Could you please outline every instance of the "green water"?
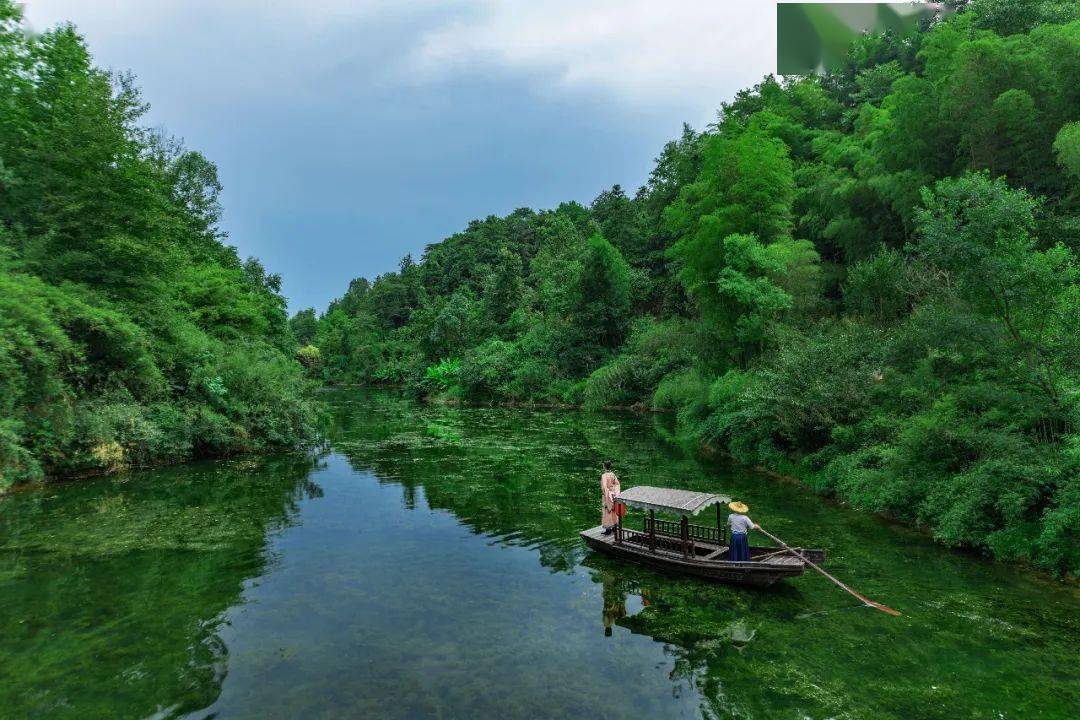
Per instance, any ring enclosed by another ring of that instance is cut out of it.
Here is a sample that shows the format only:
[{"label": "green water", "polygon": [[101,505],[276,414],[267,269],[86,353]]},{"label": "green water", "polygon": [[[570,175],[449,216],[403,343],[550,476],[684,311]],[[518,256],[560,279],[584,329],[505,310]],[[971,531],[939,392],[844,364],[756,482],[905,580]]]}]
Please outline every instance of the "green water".
[{"label": "green water", "polygon": [[[715,461],[696,460],[662,440],[665,419],[634,415],[422,407],[383,393],[334,393],[332,448],[321,456],[209,463],[23,491],[0,500],[0,718],[678,718],[1071,718],[1080,707],[1080,596],[1075,588],[934,546],[917,533],[827,503],[799,488]],[[814,574],[760,592],[664,576],[594,555],[581,545],[576,532],[598,522],[598,461],[614,456],[624,488],[641,483],[729,491],[749,501],[754,518],[791,542],[828,548],[831,569],[864,592],[904,612],[896,619],[863,607]]]}]

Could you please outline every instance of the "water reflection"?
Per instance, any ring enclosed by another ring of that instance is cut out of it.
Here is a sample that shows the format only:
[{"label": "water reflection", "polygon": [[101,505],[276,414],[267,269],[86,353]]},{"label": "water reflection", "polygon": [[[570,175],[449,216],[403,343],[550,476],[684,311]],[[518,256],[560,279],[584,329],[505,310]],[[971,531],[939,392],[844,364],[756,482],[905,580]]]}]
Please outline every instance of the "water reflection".
[{"label": "water reflection", "polygon": [[[451,511],[457,521],[503,545],[530,548],[541,565],[554,572],[572,573],[584,565],[596,581],[604,635],[618,640],[617,627],[661,644],[674,664],[668,675],[673,694],[689,689],[703,694],[701,712],[718,717],[951,717],[950,707],[973,715],[1007,713],[1022,692],[1025,707],[1055,718],[1079,700],[1080,677],[1071,647],[1079,638],[1076,591],[1022,572],[937,548],[916,532],[825,503],[799,487],[778,482],[716,460],[702,461],[659,439],[663,419],[575,413],[535,413],[494,409],[421,407],[384,395],[338,405],[339,437],[370,437],[373,441],[335,444],[352,462],[404,487],[422,485],[431,506]],[[658,575],[635,566],[605,561],[585,552],[576,531],[595,524],[597,468],[601,457],[616,457],[624,487],[646,484],[730,492],[755,499],[755,513],[790,543],[827,547],[834,571],[860,580],[860,589],[904,609],[904,619],[882,621],[813,575],[757,592]],[[1060,678],[1069,678],[1066,697],[1060,696]],[[1040,639],[1039,651],[1020,638]],[[1044,608],[1037,618],[1029,614],[1032,604]],[[1045,667],[1041,674],[1020,668]]]},{"label": "water reflection", "polygon": [[600,574],[603,587],[602,594],[602,620],[605,636],[610,637],[612,633],[612,626],[627,615],[626,600],[626,593],[620,589],[612,573],[604,572]]},{"label": "water reflection", "polygon": [[229,649],[221,637],[223,611],[240,603],[248,581],[263,574],[273,559],[264,553],[267,533],[280,532],[296,520],[299,500],[323,493],[311,479],[312,461],[302,457],[273,460],[209,464],[152,472],[138,480],[128,477],[86,481],[21,492],[4,500],[0,526],[0,715],[13,718],[168,717],[211,704],[219,694],[229,666]]},{"label": "water reflection", "polygon": [[[387,393],[334,395],[333,453],[323,458],[215,463],[56,487],[7,498],[0,507],[0,711],[15,717],[498,717],[935,718],[1007,716],[1063,718],[1079,703],[1075,647],[1080,638],[1080,604],[1070,587],[936,548],[918,534],[822,502],[809,493],[715,461],[701,461],[658,439],[651,417],[418,406]],[[906,612],[896,621],[864,610],[814,575],[757,592],[664,575],[585,551],[576,532],[596,523],[599,460],[616,457],[624,487],[641,484],[730,491],[755,500],[755,512],[788,541],[828,547],[832,569]]]}]

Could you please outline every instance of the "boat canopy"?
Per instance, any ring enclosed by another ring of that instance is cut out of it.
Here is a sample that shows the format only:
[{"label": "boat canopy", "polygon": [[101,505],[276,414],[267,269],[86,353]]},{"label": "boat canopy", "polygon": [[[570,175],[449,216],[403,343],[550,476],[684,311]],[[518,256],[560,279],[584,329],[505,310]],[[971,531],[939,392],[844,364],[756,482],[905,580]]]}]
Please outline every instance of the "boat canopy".
[{"label": "boat canopy", "polygon": [[672,512],[681,515],[697,515],[701,510],[718,503],[725,504],[731,502],[732,498],[726,495],[714,494],[693,491],[645,486],[635,486],[620,493],[616,499],[625,505],[639,509]]}]

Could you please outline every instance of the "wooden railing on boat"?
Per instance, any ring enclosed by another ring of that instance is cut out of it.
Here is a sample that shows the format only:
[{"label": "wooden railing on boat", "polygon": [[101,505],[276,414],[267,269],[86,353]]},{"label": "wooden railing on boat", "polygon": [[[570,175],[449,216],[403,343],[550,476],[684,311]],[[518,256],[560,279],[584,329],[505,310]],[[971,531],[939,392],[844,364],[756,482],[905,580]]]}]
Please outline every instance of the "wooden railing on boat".
[{"label": "wooden railing on boat", "polygon": [[616,543],[628,542],[648,546],[653,553],[659,549],[680,552],[687,558],[696,556],[696,542],[710,543],[720,547],[711,553],[710,558],[724,549],[726,534],[723,529],[721,505],[716,504],[717,527],[690,524],[687,516],[683,515],[678,522],[656,519],[654,511],[650,509],[641,531],[625,528],[620,516],[615,532]]},{"label": "wooden railing on boat", "polygon": [[684,549],[683,541],[679,538],[657,534],[655,537],[640,531],[624,528],[618,533],[622,536],[619,541],[649,547],[653,552],[660,550],[687,554],[692,557],[696,552],[696,544],[690,539]]},{"label": "wooden railing on boat", "polygon": [[[687,523],[688,538],[698,540],[720,544],[725,540],[725,533],[721,528],[698,525]],[[654,524],[657,536],[663,535],[677,538],[681,538],[681,528],[678,522],[656,519],[646,516],[644,520],[643,531],[647,535]]]}]

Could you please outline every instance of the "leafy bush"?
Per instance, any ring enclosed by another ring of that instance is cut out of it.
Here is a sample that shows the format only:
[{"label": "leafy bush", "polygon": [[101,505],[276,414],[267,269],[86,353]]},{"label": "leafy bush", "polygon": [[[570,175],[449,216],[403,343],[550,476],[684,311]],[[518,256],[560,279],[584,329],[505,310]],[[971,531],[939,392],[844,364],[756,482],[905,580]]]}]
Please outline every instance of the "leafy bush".
[{"label": "leafy bush", "polygon": [[678,422],[685,427],[696,428],[708,413],[709,382],[697,369],[687,369],[668,374],[660,382],[653,395],[652,404],[655,409],[669,409],[677,412]]},{"label": "leafy bush", "polygon": [[296,355],[297,359],[309,374],[317,374],[321,369],[323,361],[320,349],[314,345],[309,344],[303,346],[298,349]]},{"label": "leafy bush", "polygon": [[601,407],[623,405],[646,405],[662,378],[675,370],[689,366],[693,361],[699,340],[692,325],[680,319],[659,321],[649,316],[636,320],[621,354],[608,364],[594,371],[587,379],[584,391],[584,402],[587,407]]},{"label": "leafy bush", "polygon": [[8,0],[0,0],[0,74],[0,125],[3,185],[0,203],[0,418],[0,487],[50,476],[102,472],[205,455],[302,446],[312,441],[317,419],[287,322],[279,277],[268,274],[257,260],[243,261],[220,240],[217,170],[204,157],[136,124],[145,108],[128,76],[111,75],[93,67],[82,39],[69,24],[38,35],[22,31],[20,13]]},{"label": "leafy bush", "polygon": [[426,385],[435,391],[444,393],[453,389],[457,388],[461,365],[460,361],[453,359],[444,359],[438,363],[430,366],[426,369],[424,378]]},{"label": "leafy bush", "polygon": [[476,400],[488,400],[498,397],[511,380],[517,360],[517,349],[512,343],[497,339],[492,339],[465,354],[460,363],[459,380],[464,396]]}]

